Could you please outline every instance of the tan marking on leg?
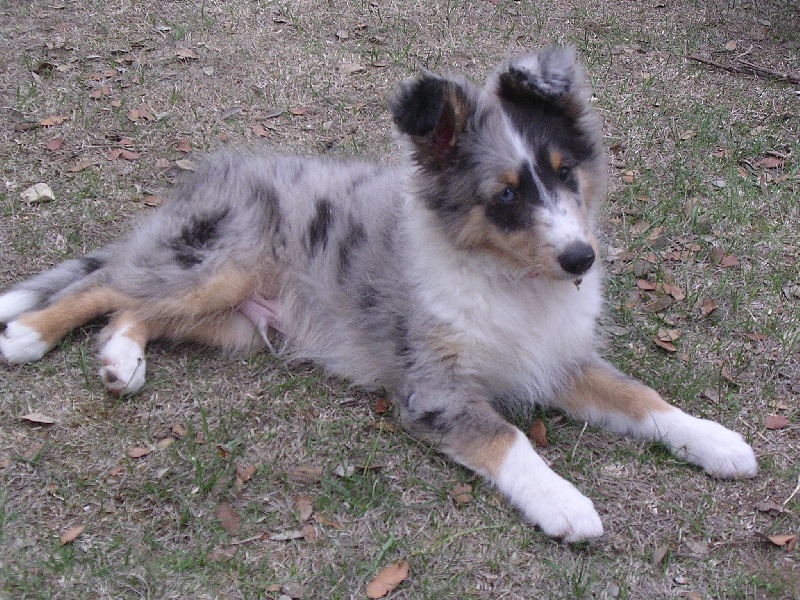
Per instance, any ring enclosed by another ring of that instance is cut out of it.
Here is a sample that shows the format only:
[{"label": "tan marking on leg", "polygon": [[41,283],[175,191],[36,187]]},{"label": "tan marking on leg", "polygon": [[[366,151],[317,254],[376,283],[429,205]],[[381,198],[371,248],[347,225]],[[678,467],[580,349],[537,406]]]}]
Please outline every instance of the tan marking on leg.
[{"label": "tan marking on leg", "polygon": [[573,378],[571,384],[558,397],[557,404],[573,416],[588,420],[590,414],[617,412],[624,414],[636,420],[642,420],[650,413],[671,411],[673,407],[651,388],[626,376],[604,362],[583,367]]},{"label": "tan marking on leg", "polygon": [[506,428],[492,436],[478,435],[474,437],[464,437],[448,444],[447,452],[460,463],[483,475],[495,478],[508,454],[509,450],[516,440],[516,434],[513,426],[508,423]]},{"label": "tan marking on leg", "polygon": [[92,319],[108,313],[126,303],[126,297],[118,292],[109,288],[97,287],[64,298],[42,310],[24,314],[17,319],[19,323],[36,331],[47,344],[53,345],[71,330],[84,324]]},{"label": "tan marking on leg", "polygon": [[237,310],[227,312],[223,312],[210,316],[202,322],[195,325],[171,330],[166,332],[167,337],[177,337],[191,340],[212,346],[220,347],[226,350],[256,352],[264,349],[266,344],[259,334],[252,322]]},{"label": "tan marking on leg", "polygon": [[163,319],[194,319],[236,307],[258,290],[261,278],[254,272],[234,268],[227,268],[195,288],[178,297],[158,300],[149,305],[144,305],[136,310],[146,318]]}]

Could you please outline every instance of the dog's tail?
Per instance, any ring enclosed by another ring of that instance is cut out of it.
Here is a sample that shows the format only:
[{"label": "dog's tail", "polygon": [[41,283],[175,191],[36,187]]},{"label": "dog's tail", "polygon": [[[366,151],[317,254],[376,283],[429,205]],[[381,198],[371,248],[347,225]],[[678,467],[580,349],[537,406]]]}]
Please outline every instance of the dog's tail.
[{"label": "dog's tail", "polygon": [[92,252],[81,257],[65,261],[33,277],[18,284],[0,296],[0,323],[7,323],[24,313],[41,309],[58,299],[90,284],[94,284],[111,251],[109,246]]}]

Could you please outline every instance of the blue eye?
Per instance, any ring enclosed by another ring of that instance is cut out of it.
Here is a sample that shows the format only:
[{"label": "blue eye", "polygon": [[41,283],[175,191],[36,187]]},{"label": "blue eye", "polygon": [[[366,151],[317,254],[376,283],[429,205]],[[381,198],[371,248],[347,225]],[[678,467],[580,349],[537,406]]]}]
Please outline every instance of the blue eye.
[{"label": "blue eye", "polygon": [[502,204],[509,204],[515,201],[516,195],[514,190],[510,187],[506,187],[497,197],[498,201]]},{"label": "blue eye", "polygon": [[561,166],[558,170],[558,176],[561,181],[564,182],[568,181],[572,175],[572,168],[565,166]]}]

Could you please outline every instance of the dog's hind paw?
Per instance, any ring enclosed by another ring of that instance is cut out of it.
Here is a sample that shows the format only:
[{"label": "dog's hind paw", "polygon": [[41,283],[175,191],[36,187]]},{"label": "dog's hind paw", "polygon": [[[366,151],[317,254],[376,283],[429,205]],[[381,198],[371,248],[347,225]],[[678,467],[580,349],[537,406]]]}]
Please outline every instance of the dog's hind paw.
[{"label": "dog's hind paw", "polygon": [[128,395],[135,394],[144,386],[146,371],[146,362],[144,357],[143,350],[139,344],[123,335],[116,334],[104,345],[99,354],[99,358],[102,364],[99,370],[99,375],[109,392],[120,395]]},{"label": "dog's hind paw", "polygon": [[40,360],[51,347],[41,336],[37,331],[16,321],[12,321],[6,325],[5,331],[0,336],[0,354],[5,361],[11,364],[18,364]]}]

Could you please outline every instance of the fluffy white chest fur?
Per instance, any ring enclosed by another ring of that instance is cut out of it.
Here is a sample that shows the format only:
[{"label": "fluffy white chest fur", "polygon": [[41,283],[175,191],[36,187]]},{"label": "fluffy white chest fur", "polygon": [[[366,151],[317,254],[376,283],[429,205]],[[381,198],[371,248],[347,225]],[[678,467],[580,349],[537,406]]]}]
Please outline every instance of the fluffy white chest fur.
[{"label": "fluffy white chest fur", "polygon": [[498,270],[498,263],[481,255],[475,255],[454,249],[430,220],[429,214],[413,202],[408,202],[405,207],[408,238],[411,246],[412,298],[452,332],[462,349],[460,364],[465,376],[475,377],[497,396],[522,394],[541,403],[546,403],[551,392],[595,346],[595,324],[602,310],[602,275],[598,268],[591,270],[578,285],[571,281],[561,281]]}]

